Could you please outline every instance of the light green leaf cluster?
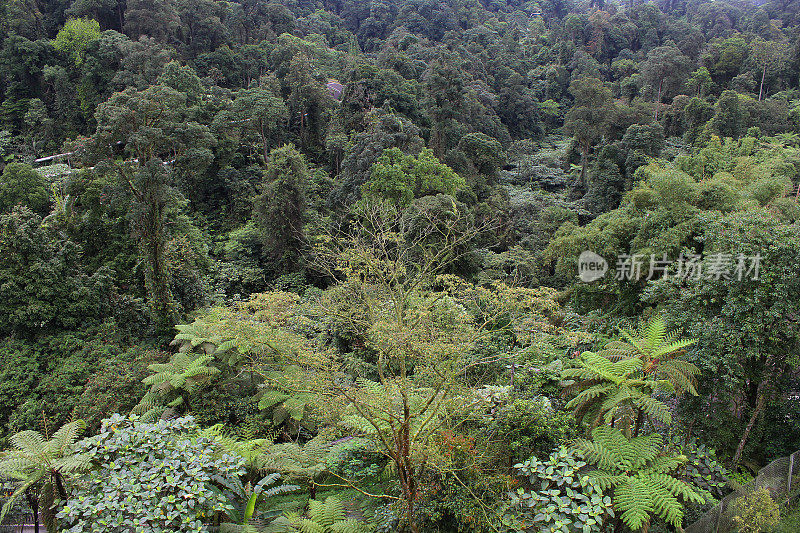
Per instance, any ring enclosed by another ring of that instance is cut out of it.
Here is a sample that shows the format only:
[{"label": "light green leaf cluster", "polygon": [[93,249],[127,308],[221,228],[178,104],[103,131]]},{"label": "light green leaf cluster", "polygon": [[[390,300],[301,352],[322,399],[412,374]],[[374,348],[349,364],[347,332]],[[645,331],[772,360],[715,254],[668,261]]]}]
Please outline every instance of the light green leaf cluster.
[{"label": "light green leaf cluster", "polygon": [[86,50],[93,41],[99,40],[101,36],[100,25],[96,20],[86,18],[68,19],[63,28],[58,33],[53,43],[54,48],[59,51],[69,54],[76,67],[80,67],[84,60]]},{"label": "light green leaf cluster", "polygon": [[639,410],[652,419],[664,423],[671,423],[671,414],[666,404],[650,396],[656,391],[673,391],[670,381],[649,379],[642,375],[642,361],[638,359],[625,359],[615,362],[599,354],[588,352],[583,353],[580,367],[563,370],[562,375],[566,380],[574,380],[567,388],[567,392],[577,392],[576,396],[565,405],[569,409],[574,409],[576,418],[584,422],[591,428],[596,427],[602,423],[609,424],[616,419],[621,420],[630,428]]},{"label": "light green leaf cluster", "polygon": [[405,154],[398,148],[392,148],[384,151],[372,167],[369,181],[363,187],[363,192],[366,196],[389,200],[400,206],[405,207],[415,198],[432,194],[445,194],[452,195],[467,185],[465,180],[449,167],[439,161],[430,149],[423,149],[417,157]]},{"label": "light green leaf cluster", "polygon": [[40,432],[29,430],[19,432],[10,437],[12,448],[0,455],[0,478],[13,480],[15,489],[0,511],[0,523],[14,504],[25,493],[34,498],[38,497],[38,504],[48,531],[56,531],[56,526],[54,506],[59,496],[59,483],[63,488],[63,477],[88,470],[91,458],[88,454],[76,452],[74,444],[86,426],[84,420],[77,420],[60,427],[50,439],[46,439]]}]

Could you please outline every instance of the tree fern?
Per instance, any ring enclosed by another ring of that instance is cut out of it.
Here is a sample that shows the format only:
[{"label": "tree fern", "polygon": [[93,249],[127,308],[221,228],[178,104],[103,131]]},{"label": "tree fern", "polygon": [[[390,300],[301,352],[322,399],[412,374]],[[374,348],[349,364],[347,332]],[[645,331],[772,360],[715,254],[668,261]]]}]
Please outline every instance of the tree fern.
[{"label": "tree fern", "polygon": [[574,410],[576,418],[591,429],[600,425],[614,422],[626,429],[629,434],[641,411],[652,420],[664,423],[671,422],[671,413],[665,404],[651,395],[655,392],[673,390],[670,381],[652,379],[642,374],[642,362],[638,359],[628,359],[613,361],[602,355],[584,351],[579,368],[564,369],[561,376],[568,382],[563,394],[576,394],[565,406]]},{"label": "tree fern", "polygon": [[[286,317],[277,317],[257,303],[241,302],[250,318],[245,320],[242,314],[227,308],[214,308],[205,316],[191,323],[175,326],[178,331],[171,344],[178,347],[179,352],[189,352],[199,350],[216,358],[222,363],[234,368],[248,359],[261,359],[292,354],[296,353],[303,340],[301,336],[285,328],[274,327],[283,323]],[[253,310],[251,304],[261,310],[250,316]],[[297,295],[282,294],[292,301]],[[257,295],[254,300],[276,295]]]},{"label": "tree fern", "polygon": [[200,430],[200,434],[217,442],[225,452],[243,457],[245,459],[247,468],[251,471],[260,472],[266,470],[267,466],[264,459],[270,448],[273,444],[273,439],[268,438],[262,439],[257,439],[237,440],[221,423],[216,425]]},{"label": "tree fern", "polygon": [[228,433],[222,425],[218,424],[209,428],[201,430],[201,434],[216,441],[226,452],[242,456],[245,460],[249,470],[259,472],[277,472],[284,478],[294,483],[301,482],[307,483],[312,496],[315,489],[314,479],[326,470],[332,445],[326,432],[322,431],[312,439],[302,445],[295,443],[275,443],[270,439],[237,440]]},{"label": "tree fern", "polygon": [[170,345],[178,347],[178,353],[186,353],[194,351],[201,351],[207,355],[211,355],[228,366],[235,366],[241,362],[243,357],[237,348],[234,340],[224,337],[222,333],[217,331],[215,327],[202,319],[198,319],[189,324],[181,324],[174,326],[178,331]]},{"label": "tree fern", "polygon": [[144,420],[152,421],[162,415],[167,408],[173,411],[182,406],[188,412],[189,396],[219,371],[216,367],[209,365],[214,356],[206,353],[197,353],[179,352],[171,357],[168,363],[148,365],[148,369],[154,373],[143,379],[143,383],[151,387],[132,412],[141,415]]},{"label": "tree fern", "polygon": [[298,519],[294,523],[295,530],[301,533],[367,533],[374,531],[373,527],[360,520],[353,518],[347,518],[345,509],[341,500],[329,496],[324,501],[314,500],[309,500],[309,518]]},{"label": "tree fern", "polygon": [[272,409],[273,424],[277,426],[289,420],[299,423],[305,418],[307,406],[312,402],[313,396],[309,394],[292,392],[293,384],[304,376],[301,368],[296,365],[285,366],[281,371],[269,371],[262,373],[266,383],[258,401],[258,409]]},{"label": "tree fern", "polygon": [[[242,320],[231,315],[229,309],[212,309],[207,316],[188,324],[176,325],[178,332],[170,344],[179,350],[167,363],[150,365],[151,375],[142,381],[151,387],[133,411],[149,421],[179,410],[189,411],[189,396],[222,369],[237,369],[247,357],[259,357],[267,353],[269,357],[297,352],[300,337],[292,332],[275,329],[257,320],[252,321]],[[290,395],[285,392],[293,367],[284,367],[281,372],[265,372],[260,376],[266,378],[265,390],[258,399],[260,409],[273,409],[273,423],[277,426],[290,419],[299,422],[303,419],[310,397],[306,395]]]},{"label": "tree fern", "polygon": [[696,343],[696,339],[680,339],[676,331],[668,332],[663,318],[657,316],[652,318],[645,324],[640,325],[637,331],[622,331],[623,340],[613,341],[607,345],[600,353],[614,360],[639,359],[642,363],[642,370],[645,375],[651,376],[655,379],[660,379],[669,381],[675,390],[681,393],[685,391],[697,396],[696,385],[696,376],[701,372],[695,365],[687,361],[678,359],[684,352],[686,348]]},{"label": "tree fern", "polygon": [[14,434],[10,439],[13,448],[3,453],[0,459],[0,477],[12,480],[16,483],[16,489],[0,511],[0,523],[18,498],[25,494],[32,506],[35,517],[40,511],[49,532],[56,532],[55,503],[59,500],[64,500],[68,497],[64,484],[65,478],[70,474],[86,470],[90,464],[89,455],[74,453],[73,448],[75,442],[85,428],[85,421],[77,420],[60,427],[48,440],[41,433],[29,430]]},{"label": "tree fern", "polygon": [[221,525],[221,533],[276,533],[282,531],[288,531],[289,522],[284,517],[285,512],[295,505],[293,502],[283,503],[277,503],[273,497],[286,493],[297,491],[300,487],[295,485],[277,484],[281,477],[279,473],[271,473],[254,484],[244,483],[237,477],[218,480],[225,488],[224,493],[229,502],[233,503],[234,507],[228,514],[229,521],[225,522]]},{"label": "tree fern", "polygon": [[579,440],[575,446],[586,458],[587,462],[596,465],[598,469],[589,474],[604,491],[613,490],[612,499],[615,509],[623,522],[633,530],[646,531],[652,516],[659,516],[676,528],[681,528],[683,516],[683,506],[680,500],[702,504],[705,500],[696,489],[670,475],[687,459],[683,456],[665,455],[661,436],[657,434],[629,438],[616,428],[598,427],[592,431],[593,440]]}]

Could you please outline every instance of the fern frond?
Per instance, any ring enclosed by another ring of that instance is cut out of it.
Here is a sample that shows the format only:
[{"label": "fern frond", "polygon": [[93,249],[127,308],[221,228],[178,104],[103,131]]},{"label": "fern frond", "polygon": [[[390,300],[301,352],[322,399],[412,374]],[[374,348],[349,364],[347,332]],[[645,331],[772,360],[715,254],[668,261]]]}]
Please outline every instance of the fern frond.
[{"label": "fern frond", "polygon": [[669,523],[675,527],[680,527],[682,522],[683,514],[682,506],[678,499],[669,492],[657,479],[651,478],[644,478],[648,484],[651,495],[652,506],[655,514],[663,518]]},{"label": "fern frond", "polygon": [[675,478],[665,473],[658,473],[654,474],[650,474],[648,477],[652,479],[657,480],[672,494],[689,502],[700,504],[704,504],[705,500],[702,495],[697,492],[692,486],[685,482]]},{"label": "fern frond", "polygon": [[10,437],[10,441],[13,446],[19,450],[34,454],[38,454],[45,445],[45,438],[39,432],[31,430],[26,430],[16,433]]},{"label": "fern frond", "polygon": [[671,413],[667,405],[660,401],[652,397],[643,395],[633,399],[633,404],[647,414],[647,416],[654,420],[667,424],[671,424]]},{"label": "fern frond", "polygon": [[646,471],[648,474],[663,473],[669,473],[675,471],[677,468],[686,463],[686,457],[682,455],[677,456],[659,456],[652,459]]},{"label": "fern frond", "polygon": [[368,533],[372,530],[366,524],[356,519],[351,518],[334,523],[330,528],[331,533]]},{"label": "fern frond", "polygon": [[310,519],[301,519],[298,523],[299,531],[302,533],[326,533],[326,528],[322,525],[315,521]]},{"label": "fern frond", "polygon": [[596,465],[600,468],[605,470],[616,471],[623,470],[618,463],[618,458],[607,448],[601,444],[584,439],[579,439],[574,445],[577,450],[581,452],[588,461]]},{"label": "fern frond", "polygon": [[627,483],[620,484],[616,487],[614,495],[614,505],[617,510],[622,512],[620,516],[625,525],[634,530],[640,530],[644,524],[648,524],[650,520],[650,516],[655,510],[651,500],[648,486],[639,479],[635,477],[627,479]]},{"label": "fern frond", "polygon": [[339,499],[332,497],[327,497],[324,502],[325,503],[317,502],[320,504],[317,508],[317,514],[311,506],[311,500],[309,503],[310,509],[310,513],[313,519],[326,526],[332,526],[333,524],[346,518],[345,510],[343,504]]},{"label": "fern frond", "polygon": [[86,422],[81,419],[77,419],[60,427],[53,435],[47,444],[49,453],[60,454],[65,453],[69,448],[73,446],[75,442],[80,435],[86,428]]}]

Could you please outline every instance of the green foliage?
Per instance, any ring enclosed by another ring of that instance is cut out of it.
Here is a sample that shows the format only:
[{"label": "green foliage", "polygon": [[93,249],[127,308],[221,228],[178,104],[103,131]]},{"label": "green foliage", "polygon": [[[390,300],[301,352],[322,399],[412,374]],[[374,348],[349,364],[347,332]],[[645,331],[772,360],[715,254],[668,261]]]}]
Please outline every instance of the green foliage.
[{"label": "green foliage", "polygon": [[700,443],[696,439],[686,440],[676,436],[671,439],[671,445],[688,459],[678,471],[683,479],[701,491],[705,491],[711,498],[720,499],[727,493],[728,487],[731,483],[732,475],[719,461],[714,450]]},{"label": "green foliage", "polygon": [[[99,434],[85,439],[76,448],[88,457],[94,468],[77,486],[58,514],[64,531],[81,532],[121,531],[143,527],[155,531],[205,532],[215,516],[233,514],[234,506],[220,491],[224,486],[220,480],[229,480],[245,474],[243,458],[222,453],[216,450],[211,440],[201,437],[192,417],[178,418],[151,424],[133,417],[113,416],[104,421]],[[102,480],[102,490],[97,490],[97,480]]]},{"label": "green foliage", "polygon": [[314,500],[309,500],[309,512],[310,518],[301,518],[293,524],[294,530],[303,533],[368,533],[374,529],[356,518],[347,518],[345,509],[341,500],[333,497],[327,497],[324,501]]},{"label": "green foliage", "polygon": [[281,476],[277,473],[271,473],[257,481],[244,483],[237,477],[219,480],[224,488],[223,493],[227,499],[235,508],[228,513],[229,522],[223,522],[220,527],[221,533],[280,533],[288,531],[289,521],[284,515],[286,511],[293,507],[292,502],[284,503],[277,503],[274,497],[279,495],[296,491],[300,488],[294,485],[276,484]]},{"label": "green foliage", "polygon": [[[186,396],[207,385],[210,377],[220,373],[221,380],[232,380],[241,369],[250,369],[249,385],[254,389],[236,399],[257,406],[268,413],[274,426],[292,425],[292,431],[296,431],[301,423],[311,424],[306,408],[312,397],[304,393],[294,394],[290,386],[302,373],[300,367],[293,365],[279,366],[280,370],[273,370],[275,359],[295,353],[304,339],[289,329],[281,328],[291,316],[299,300],[296,294],[280,292],[259,294],[237,308],[217,308],[190,324],[176,326],[178,332],[172,343],[180,350],[164,368],[176,374],[178,380],[186,378],[193,389],[185,395],[172,386],[161,385],[158,378],[151,376],[153,387],[136,409],[151,409],[151,417],[160,413],[152,408],[163,410],[165,402],[174,400],[170,408],[185,402]],[[258,372],[253,375],[254,363],[269,361],[273,364],[257,368]],[[174,369],[176,363],[182,368]],[[261,391],[254,390],[257,385]]]},{"label": "green foliage", "polygon": [[570,91],[575,99],[574,105],[567,113],[564,120],[565,132],[574,136],[582,154],[581,181],[585,178],[588,154],[591,145],[602,136],[614,107],[610,90],[603,85],[602,81],[596,78],[588,77],[575,80],[570,85]]},{"label": "green foliage", "polygon": [[23,428],[37,426],[45,417],[54,427],[79,417],[85,420],[90,431],[94,431],[109,410],[130,410],[146,390],[141,381],[147,374],[147,365],[164,355],[139,345],[130,345],[128,339],[114,337],[115,325],[112,321],[98,328],[92,327],[80,332],[43,335],[34,340],[6,339],[0,344],[0,412],[3,441],[10,434]]},{"label": "green foliage", "polygon": [[795,505],[794,509],[790,507],[789,512],[784,515],[779,522],[773,529],[773,533],[791,533],[798,530],[800,527],[800,512]]},{"label": "green foliage", "polygon": [[66,499],[65,479],[87,469],[91,459],[90,455],[76,451],[75,442],[85,427],[85,422],[80,419],[62,426],[48,439],[37,431],[27,430],[12,435],[10,439],[13,448],[0,455],[0,477],[14,481],[14,491],[4,505],[0,513],[0,523],[13,505],[24,493],[37,521],[40,512],[49,533],[54,533],[59,530],[56,519],[57,503]]},{"label": "green foliage", "polygon": [[616,428],[598,427],[592,431],[592,440],[579,440],[575,445],[589,463],[597,466],[598,470],[589,474],[604,493],[613,492],[612,500],[615,511],[626,525],[634,530],[645,530],[653,515],[658,516],[677,528],[682,526],[683,510],[681,502],[703,503],[704,499],[693,487],[671,475],[686,460],[686,456],[674,456],[664,453],[663,440],[658,434],[628,438]]},{"label": "green foliage", "polygon": [[420,136],[420,129],[408,120],[385,109],[381,108],[370,113],[366,130],[356,134],[352,142],[352,147],[341,163],[340,186],[331,193],[330,201],[333,205],[348,207],[361,197],[362,187],[370,178],[374,163],[381,157],[386,149],[399,148],[405,154],[417,153],[425,146]]},{"label": "green foliage", "polygon": [[578,393],[566,405],[566,409],[574,409],[576,419],[587,425],[590,430],[602,424],[610,424],[615,421],[622,427],[628,435],[639,430],[642,413],[655,422],[668,423],[672,422],[672,416],[666,404],[652,396],[654,392],[675,392],[670,381],[662,379],[652,379],[643,374],[643,363],[639,358],[625,359],[615,362],[605,356],[589,352],[583,352],[578,368],[566,368],[561,375],[567,380],[565,394]]},{"label": "green foliage", "polygon": [[716,105],[716,111],[712,120],[712,124],[715,132],[721,137],[731,137],[735,139],[739,137],[743,131],[746,119],[745,112],[741,107],[740,98],[736,92],[732,91],[724,91]]},{"label": "green foliage", "polygon": [[302,249],[306,242],[304,226],[306,219],[306,190],[309,179],[309,172],[304,158],[293,145],[286,145],[272,151],[269,156],[262,186],[263,192],[253,200],[253,216],[263,241],[266,258],[276,275],[299,268],[302,256]]},{"label": "green foliage", "polygon": [[732,505],[733,519],[740,533],[760,533],[771,530],[780,521],[780,512],[777,504],[766,487],[760,487],[750,493],[741,496],[734,501]]},{"label": "green foliage", "polygon": [[456,434],[447,434],[443,440],[446,452],[452,455],[453,472],[430,473],[421,477],[422,485],[420,492],[423,496],[418,506],[418,512],[421,531],[451,530],[484,533],[500,529],[501,517],[500,511],[506,504],[506,495],[509,484],[514,482],[508,474],[495,474],[489,466],[480,462],[481,445],[472,437]]},{"label": "green foliage", "polygon": [[465,181],[449,167],[438,160],[431,150],[425,149],[416,157],[404,154],[398,147],[385,150],[371,168],[370,179],[362,187],[363,194],[370,197],[389,200],[402,207],[406,206],[415,198],[435,194],[445,194],[452,195],[465,186]]},{"label": "green foliage", "polygon": [[[190,411],[203,426],[225,422],[230,438],[266,437],[239,448],[250,466],[264,464],[315,489],[337,475],[392,504],[388,530],[492,530],[497,495],[513,463],[569,440],[577,430],[557,391],[563,367],[576,367],[573,407],[586,427],[608,422],[632,437],[669,418],[735,462],[761,463],[794,450],[800,428],[800,408],[785,397],[798,387],[798,178],[800,174],[797,21],[793,2],[626,2],[380,0],[221,2],[210,0],[8,0],[0,12],[0,273],[0,439],[45,417],[56,425],[79,415],[92,427],[111,412],[126,412],[144,395],[138,410],[152,417]],[[678,278],[675,261],[699,253],[762,256],[761,280]],[[609,274],[593,283],[575,282],[576,257],[592,249],[613,265],[617,256],[639,254],[643,273],[637,281]],[[697,474],[687,465],[680,474],[717,494],[716,468],[698,455]],[[163,345],[177,321],[178,357],[142,348]],[[639,321],[643,328],[600,350],[615,328]],[[476,443],[469,453],[447,446],[464,435]],[[689,347],[668,336],[673,327],[698,340]],[[666,272],[647,272],[664,256],[674,262]],[[663,315],[664,325],[645,332],[648,317]],[[607,360],[575,358],[585,350]],[[698,478],[716,472],[708,487]]]},{"label": "green foliage", "polygon": [[301,393],[295,393],[291,392],[292,385],[303,373],[301,367],[294,365],[289,365],[278,371],[270,371],[262,373],[268,386],[258,400],[258,409],[270,409],[272,413],[273,423],[278,426],[289,420],[299,423],[304,419],[306,412],[306,406],[312,403],[313,395]]},{"label": "green foliage", "polygon": [[86,51],[93,42],[99,40],[101,36],[100,28],[100,24],[95,20],[85,18],[71,19],[66,21],[63,27],[58,33],[53,43],[55,49],[67,54],[71,59],[76,67],[80,67],[84,61],[86,55]]},{"label": "green foliage", "polygon": [[143,383],[150,386],[149,390],[143,397],[133,411],[147,421],[153,421],[162,416],[175,412],[182,407],[184,411],[189,412],[189,398],[199,387],[210,379],[219,369],[208,364],[214,357],[209,354],[204,354],[180,352],[171,356],[168,363],[150,365],[148,369],[154,373],[144,378]]},{"label": "green foliage", "polygon": [[470,163],[471,171],[473,175],[477,174],[483,176],[488,186],[495,185],[500,170],[505,162],[505,155],[501,144],[498,140],[483,133],[469,133],[460,139],[458,145],[458,150],[464,153]]},{"label": "green foliage", "polygon": [[642,372],[656,380],[664,380],[669,381],[676,393],[689,392],[697,397],[696,384],[696,376],[701,372],[694,364],[677,358],[686,353],[684,349],[695,344],[697,339],[679,339],[677,331],[667,332],[666,321],[661,316],[654,316],[646,324],[642,321],[637,332],[627,331],[622,332],[623,341],[613,341],[606,345],[601,353],[612,359],[638,358],[643,362]]},{"label": "green foliage", "polygon": [[503,458],[508,455],[508,461],[520,461],[532,455],[543,454],[576,434],[575,421],[569,412],[554,409],[545,396],[531,398],[525,397],[513,397],[502,403],[493,414],[488,425],[489,430],[501,436],[504,444],[502,450]]},{"label": "green foliage", "polygon": [[112,314],[108,297],[111,271],[101,269],[91,274],[87,273],[81,259],[81,247],[52,226],[43,224],[42,218],[25,207],[15,207],[12,212],[0,214],[0,322],[0,332],[7,334],[14,333],[24,337],[40,332],[75,328],[95,322],[102,316]]},{"label": "green foliage", "polygon": [[275,95],[267,87],[255,87],[241,90],[237,95],[233,105],[233,118],[235,122],[244,124],[243,131],[247,134],[254,135],[259,139],[265,163],[270,164],[269,145],[274,142],[280,127],[288,118],[288,110],[283,100]]},{"label": "green foliage", "polygon": [[504,518],[504,525],[516,531],[536,531],[552,533],[582,533],[601,532],[610,517],[614,517],[610,496],[604,496],[600,486],[585,472],[587,464],[567,448],[562,446],[552,453],[547,461],[541,461],[534,457],[514,466],[518,474],[527,477],[531,492],[522,488],[509,492],[510,506]]},{"label": "green foliage", "polygon": [[[707,254],[724,253],[735,250],[745,256],[760,255],[761,265],[771,264],[772,276],[751,280],[752,274],[721,279],[691,280],[689,286],[680,289],[671,282],[659,281],[647,294],[664,302],[665,316],[673,316],[673,323],[698,339],[698,348],[703,348],[692,361],[702,370],[705,377],[699,384],[697,399],[689,398],[679,407],[686,424],[693,423],[701,440],[711,445],[724,457],[757,453],[766,446],[776,446],[774,454],[790,453],[794,445],[786,441],[796,438],[789,427],[767,436],[762,433],[770,424],[761,422],[760,413],[767,405],[758,401],[758,390],[747,403],[746,414],[735,416],[721,406],[729,404],[747,382],[762,390],[761,394],[785,386],[781,374],[796,365],[797,329],[774,318],[789,313],[787,295],[797,290],[798,278],[788,274],[798,267],[797,254],[800,249],[795,225],[789,224],[767,210],[757,208],[723,215],[711,214],[702,217]],[[751,419],[754,442],[743,433]],[[739,260],[734,257],[730,260],[733,268]],[[751,349],[755,342],[759,347],[756,352]]]},{"label": "green foliage", "polygon": [[15,205],[27,206],[32,211],[41,215],[48,214],[50,206],[50,198],[49,185],[41,175],[28,165],[21,163],[9,163],[3,170],[0,182],[0,210],[4,213],[11,212]]}]

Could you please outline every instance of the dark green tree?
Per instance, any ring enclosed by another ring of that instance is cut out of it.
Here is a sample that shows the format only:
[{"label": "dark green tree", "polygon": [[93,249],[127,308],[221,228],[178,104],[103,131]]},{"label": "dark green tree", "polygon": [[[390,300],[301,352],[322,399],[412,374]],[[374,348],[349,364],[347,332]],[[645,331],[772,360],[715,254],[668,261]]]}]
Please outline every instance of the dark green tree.
[{"label": "dark green tree", "polygon": [[265,254],[271,271],[277,275],[296,271],[302,264],[303,251],[306,241],[304,226],[306,219],[306,190],[310,175],[304,158],[292,144],[272,150],[269,155],[269,159],[262,183],[262,193],[253,200],[253,216],[262,239]]},{"label": "dark green tree", "polygon": [[81,261],[81,247],[65,237],[57,228],[42,223],[42,218],[25,206],[17,206],[10,213],[0,214],[0,325],[0,332],[5,335],[29,336],[44,331],[78,328],[90,321],[111,312],[109,299],[110,285],[109,272],[101,270],[89,275]]},{"label": "dark green tree", "polygon": [[746,126],[746,112],[740,104],[740,98],[736,92],[728,90],[723,92],[715,106],[715,111],[712,124],[714,129],[720,137],[729,137],[736,139],[743,133]]},{"label": "dark green tree", "polygon": [[274,141],[279,129],[288,120],[288,110],[282,99],[276,96],[267,87],[254,87],[240,91],[237,95],[233,105],[233,119],[243,125],[243,129],[250,133],[254,133],[260,141],[265,165],[269,160],[269,146]]},{"label": "dark green tree", "polygon": [[580,183],[585,186],[586,182],[586,170],[588,162],[588,155],[593,143],[602,137],[606,124],[614,108],[611,91],[603,85],[602,81],[596,78],[584,78],[574,81],[570,86],[570,91],[575,100],[573,105],[566,115],[564,126],[565,132],[573,136],[581,152],[581,162]]},{"label": "dark green tree", "polygon": [[647,58],[643,63],[641,69],[644,79],[656,89],[654,118],[657,122],[663,96],[672,97],[683,87],[690,68],[690,61],[675,44],[655,48],[648,53]]},{"label": "dark green tree", "polygon": [[[179,311],[171,294],[166,246],[170,236],[170,230],[181,230],[178,225],[166,226],[185,206],[185,199],[176,186],[177,177],[195,176],[203,172],[211,158],[210,146],[215,142],[208,128],[192,120],[193,110],[186,106],[187,94],[163,85],[153,85],[142,91],[130,89],[116,94],[99,106],[96,115],[98,126],[90,147],[90,157],[100,160],[102,170],[115,176],[123,197],[128,199],[128,215],[143,261],[145,285],[153,319],[158,329],[171,327]],[[129,159],[122,161],[114,160],[114,146],[121,145]]]},{"label": "dark green tree", "polygon": [[788,53],[788,47],[785,42],[775,41],[767,41],[759,37],[750,43],[750,56],[761,70],[759,89],[759,101],[761,101],[764,94],[764,87],[768,69],[771,72],[780,67],[786,60]]},{"label": "dark green tree", "polygon": [[429,144],[439,158],[443,158],[447,150],[454,147],[460,138],[459,131],[464,132],[464,128],[460,126],[466,107],[466,100],[467,92],[463,71],[456,67],[452,58],[441,57],[431,63],[424,79],[425,83],[424,88],[425,93],[424,103],[432,123],[432,128]]},{"label": "dark green tree", "polygon": [[10,212],[16,204],[26,206],[36,213],[43,215],[49,212],[50,206],[50,196],[46,180],[38,172],[28,165],[21,163],[9,163],[3,170],[0,182],[0,211],[6,213]]}]

